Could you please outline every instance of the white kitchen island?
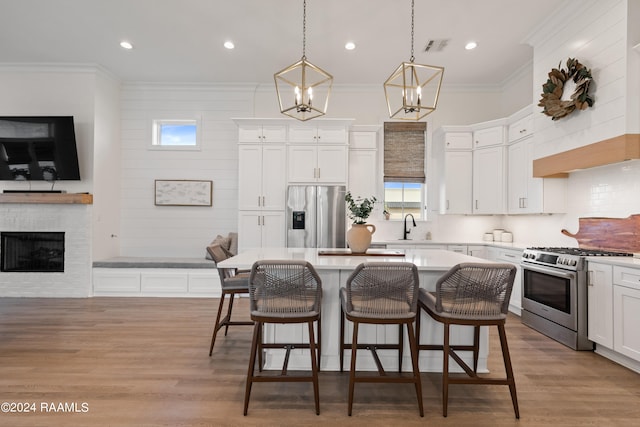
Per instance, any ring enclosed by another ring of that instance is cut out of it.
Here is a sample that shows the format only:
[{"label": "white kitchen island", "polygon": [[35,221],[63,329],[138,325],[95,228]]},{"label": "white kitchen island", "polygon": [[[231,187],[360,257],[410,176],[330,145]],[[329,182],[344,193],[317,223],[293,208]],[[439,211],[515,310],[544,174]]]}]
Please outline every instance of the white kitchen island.
[{"label": "white kitchen island", "polygon": [[[476,262],[487,263],[491,261],[445,250],[431,249],[419,249],[394,251],[402,256],[390,256],[372,255],[357,256],[333,255],[319,255],[319,251],[337,251],[335,249],[285,248],[259,248],[248,250],[220,263],[220,267],[250,269],[256,260],[306,260],[314,266],[321,278],[323,290],[322,315],[322,346],[321,369],[327,371],[339,371],[339,339],[340,317],[339,288],[345,285],[347,279],[356,266],[364,262],[411,262],[418,267],[421,288],[434,290],[437,279],[454,265],[465,262]],[[266,325],[264,333],[266,342],[296,341],[307,342],[306,325]],[[398,326],[370,325],[361,325],[359,342],[375,343],[398,342]],[[421,343],[442,344],[443,326],[422,313],[421,336]],[[420,351],[420,371],[440,372],[442,368],[442,351]],[[310,369],[308,350],[299,349],[292,352],[289,363],[290,369]],[[473,331],[471,327],[453,326],[451,332],[451,343],[472,343]],[[265,369],[281,369],[285,350],[267,350],[265,357]],[[486,372],[488,349],[488,331],[483,326],[481,334],[481,345],[478,372]],[[397,370],[397,351],[381,349],[378,353],[386,369],[390,371]],[[375,370],[375,364],[370,356],[363,354],[358,359],[358,370]],[[403,370],[411,371],[410,353],[407,346],[404,352]],[[350,339],[352,333],[351,323],[347,322],[346,338]],[[350,362],[350,352],[345,352],[345,366],[347,370]],[[464,361],[471,364],[471,354],[462,353]],[[369,253],[385,253],[389,251],[369,249]],[[450,363],[451,370],[461,371],[455,363]],[[405,343],[409,342],[405,335]]]}]

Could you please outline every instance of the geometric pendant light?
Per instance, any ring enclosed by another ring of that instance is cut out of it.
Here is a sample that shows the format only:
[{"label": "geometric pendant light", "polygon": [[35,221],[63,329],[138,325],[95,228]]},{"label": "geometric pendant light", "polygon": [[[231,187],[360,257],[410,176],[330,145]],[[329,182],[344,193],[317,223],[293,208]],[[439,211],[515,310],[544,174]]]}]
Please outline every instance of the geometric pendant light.
[{"label": "geometric pendant light", "polygon": [[414,64],[414,0],[411,0],[411,53],[410,62],[402,62],[384,83],[385,96],[390,117],[395,119],[416,121],[435,111],[443,78],[444,67],[418,64]]},{"label": "geometric pendant light", "polygon": [[274,74],[274,77],[280,110],[284,114],[299,120],[304,121],[321,116],[326,113],[333,80],[332,76],[320,68],[307,61],[306,56],[306,0],[303,1],[303,45],[302,58],[297,62]]}]

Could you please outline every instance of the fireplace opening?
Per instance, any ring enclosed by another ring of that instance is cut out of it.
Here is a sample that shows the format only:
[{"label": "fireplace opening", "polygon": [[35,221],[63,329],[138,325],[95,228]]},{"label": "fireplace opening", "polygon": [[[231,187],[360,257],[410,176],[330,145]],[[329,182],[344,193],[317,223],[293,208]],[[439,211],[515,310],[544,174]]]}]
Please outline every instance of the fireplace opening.
[{"label": "fireplace opening", "polygon": [[0,271],[5,272],[64,272],[64,232],[2,232],[0,235],[1,244]]}]

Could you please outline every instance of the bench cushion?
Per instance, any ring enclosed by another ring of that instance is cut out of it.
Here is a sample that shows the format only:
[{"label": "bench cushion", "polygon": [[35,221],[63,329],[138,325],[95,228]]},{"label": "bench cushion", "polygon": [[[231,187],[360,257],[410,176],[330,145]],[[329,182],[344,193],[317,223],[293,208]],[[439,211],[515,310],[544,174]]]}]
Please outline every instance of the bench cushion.
[{"label": "bench cushion", "polygon": [[173,268],[196,269],[215,269],[215,262],[200,258],[158,257],[115,257],[109,259],[93,262],[93,268]]}]

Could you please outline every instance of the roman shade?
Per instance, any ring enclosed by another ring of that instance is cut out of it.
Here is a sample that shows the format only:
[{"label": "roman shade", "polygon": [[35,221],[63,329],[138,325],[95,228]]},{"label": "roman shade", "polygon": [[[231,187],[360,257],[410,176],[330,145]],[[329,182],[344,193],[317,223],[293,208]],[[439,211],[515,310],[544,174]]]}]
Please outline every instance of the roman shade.
[{"label": "roman shade", "polygon": [[408,123],[392,122],[384,123],[384,182],[425,182],[425,139],[426,123],[422,122]]}]

